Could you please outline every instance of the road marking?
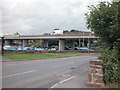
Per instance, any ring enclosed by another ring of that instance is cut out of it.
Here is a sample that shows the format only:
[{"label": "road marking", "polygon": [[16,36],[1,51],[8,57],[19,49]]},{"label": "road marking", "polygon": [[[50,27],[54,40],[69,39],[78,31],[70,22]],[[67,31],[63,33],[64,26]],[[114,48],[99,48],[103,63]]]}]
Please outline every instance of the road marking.
[{"label": "road marking", "polygon": [[19,75],[30,73],[37,71],[39,70],[32,70],[30,71],[24,72],[15,74],[4,76],[1,77],[3,78],[10,77],[14,76]]},{"label": "road marking", "polygon": [[72,63],[63,64],[55,66],[53,66],[53,68],[60,67],[66,65],[73,64],[75,62],[70,62]]},{"label": "road marking", "polygon": [[50,90],[55,87],[59,84],[61,84],[65,82],[74,78],[78,76],[79,74],[76,75],[71,77],[67,79],[61,81],[57,83],[48,89],[49,90]]},{"label": "road marking", "polygon": [[6,66],[12,66],[16,64],[14,64],[6,64]]}]

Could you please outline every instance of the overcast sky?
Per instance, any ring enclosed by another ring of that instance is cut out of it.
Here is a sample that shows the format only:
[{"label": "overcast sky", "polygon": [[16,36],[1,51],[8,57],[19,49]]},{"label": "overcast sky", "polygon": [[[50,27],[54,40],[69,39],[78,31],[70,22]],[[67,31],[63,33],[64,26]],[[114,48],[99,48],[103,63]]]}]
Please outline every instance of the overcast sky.
[{"label": "overcast sky", "polygon": [[[53,31],[53,29],[58,28],[64,30],[78,29],[79,30],[87,30],[85,20],[85,14],[88,10],[87,6],[92,5],[96,5],[98,2],[103,1],[108,1],[110,2],[112,0],[2,0],[2,2],[0,5],[0,6],[2,9],[0,10],[0,14],[2,17],[2,24],[2,26],[0,22],[0,27],[2,27],[2,32],[0,32],[0,33],[7,34],[18,32],[21,34],[31,34],[35,34],[52,33]],[[2,15],[1,13],[2,11]]]}]

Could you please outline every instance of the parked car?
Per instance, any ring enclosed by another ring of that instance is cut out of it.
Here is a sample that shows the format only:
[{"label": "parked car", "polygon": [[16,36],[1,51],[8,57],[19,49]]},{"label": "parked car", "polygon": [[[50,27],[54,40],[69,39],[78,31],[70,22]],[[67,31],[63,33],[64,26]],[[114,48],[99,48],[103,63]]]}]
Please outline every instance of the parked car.
[{"label": "parked car", "polygon": [[35,50],[35,47],[30,47],[30,50]]},{"label": "parked car", "polygon": [[43,48],[39,47],[34,47],[36,48],[34,49],[39,51],[40,50],[45,50]]},{"label": "parked car", "polygon": [[55,48],[50,48],[47,50],[51,51],[55,51],[57,49]]},{"label": "parked car", "polygon": [[80,50],[87,50],[89,48],[83,47],[81,47]]},{"label": "parked car", "polygon": [[30,50],[30,47],[23,47],[23,50]]},{"label": "parked car", "polygon": [[55,48],[57,51],[59,48],[59,47],[55,45],[54,45],[50,48]]},{"label": "parked car", "polygon": [[12,45],[11,50],[17,50],[18,47],[17,46],[13,46]]},{"label": "parked car", "polygon": [[3,49],[6,50],[11,50],[12,48],[13,47],[6,45],[8,46],[4,46]]},{"label": "parked car", "polygon": [[52,51],[55,51],[57,49],[55,48],[51,48]]},{"label": "parked car", "polygon": [[19,50],[23,50],[23,48],[24,47],[20,46],[16,49]]},{"label": "parked car", "polygon": [[79,47],[75,47],[74,50],[80,50],[80,48]]},{"label": "parked car", "polygon": [[46,47],[42,47],[43,50],[48,50],[48,48]]},{"label": "parked car", "polygon": [[70,50],[72,49],[66,46],[65,47],[64,49],[66,50]]}]

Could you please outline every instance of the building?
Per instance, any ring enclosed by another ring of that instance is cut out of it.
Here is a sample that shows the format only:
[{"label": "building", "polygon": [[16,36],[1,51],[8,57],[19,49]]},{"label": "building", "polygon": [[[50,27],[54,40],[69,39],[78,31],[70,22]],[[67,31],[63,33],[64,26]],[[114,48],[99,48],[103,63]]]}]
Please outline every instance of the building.
[{"label": "building", "polygon": [[54,29],[53,31],[53,35],[59,35],[63,34],[63,30],[58,29]]}]

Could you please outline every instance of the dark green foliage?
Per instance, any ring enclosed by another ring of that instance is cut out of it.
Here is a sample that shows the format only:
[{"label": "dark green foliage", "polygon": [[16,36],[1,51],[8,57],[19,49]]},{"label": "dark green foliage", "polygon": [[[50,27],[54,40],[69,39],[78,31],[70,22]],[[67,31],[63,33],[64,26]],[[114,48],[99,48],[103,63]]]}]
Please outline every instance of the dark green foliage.
[{"label": "dark green foliage", "polygon": [[72,29],[72,30],[69,31],[71,32],[79,32],[79,30]]},{"label": "dark green foliage", "polygon": [[20,35],[17,31],[14,35]]},{"label": "dark green foliage", "polygon": [[120,54],[120,2],[109,3],[107,2],[102,2],[95,6],[89,6],[89,10],[90,10],[86,15],[87,22],[87,27],[92,30],[95,34],[95,35],[99,37],[99,43],[101,47],[101,58],[103,61],[104,62],[103,65],[104,80],[107,84],[107,82],[113,83],[114,82],[118,82],[118,85],[120,85]]},{"label": "dark green foliage", "polygon": [[68,30],[64,30],[63,33],[70,32]]},{"label": "dark green foliage", "polygon": [[37,46],[42,47],[43,45],[43,40],[37,40],[31,41],[30,39],[29,44],[29,46]]},{"label": "dark green foliage", "polygon": [[101,50],[101,57],[104,63],[103,65],[103,69],[104,79],[105,83],[110,82],[111,83],[118,82],[119,74],[118,69],[119,71],[118,67],[119,63],[118,58],[118,54],[119,54],[117,49],[115,49],[109,50],[108,48],[104,49],[106,48],[102,49]]},{"label": "dark green foliage", "polygon": [[113,4],[106,2],[101,2],[101,3],[96,6],[97,7],[93,6],[93,5],[89,7],[90,11],[90,12],[86,14],[87,23],[87,27],[92,30],[95,34],[97,36],[99,36],[100,40],[105,43],[107,43],[112,49],[114,42],[118,42],[118,39],[120,39],[120,22],[118,22],[118,7],[120,7],[120,4],[113,3]]}]

